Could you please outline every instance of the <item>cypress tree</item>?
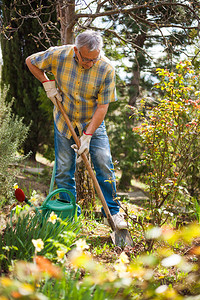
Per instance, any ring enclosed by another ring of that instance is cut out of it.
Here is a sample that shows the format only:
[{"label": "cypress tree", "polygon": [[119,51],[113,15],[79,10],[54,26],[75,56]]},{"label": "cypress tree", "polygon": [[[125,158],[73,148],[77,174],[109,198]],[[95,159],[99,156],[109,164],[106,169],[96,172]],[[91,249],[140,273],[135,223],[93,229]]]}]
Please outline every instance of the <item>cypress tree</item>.
[{"label": "cypress tree", "polygon": [[[33,18],[25,18],[22,25],[20,27],[16,12],[19,8],[22,15],[28,15],[29,11],[29,7],[23,5],[22,1],[18,1],[13,11],[15,0],[3,0],[1,3],[1,12],[4,20],[11,20],[11,29],[13,33],[9,39],[2,37],[1,42],[3,63],[2,70],[2,75],[1,88],[5,85],[10,87],[6,99],[9,103],[13,97],[16,99],[13,106],[13,112],[19,116],[24,117],[24,121],[28,126],[31,122],[30,132],[23,146],[24,154],[31,152],[34,159],[40,144],[49,143],[50,138],[50,135],[52,123],[49,119],[37,100],[40,95],[39,92],[39,88],[41,85],[37,79],[35,79],[28,69],[25,63],[26,57],[33,53],[45,50],[42,46],[35,42],[32,37],[37,35],[41,28],[37,20]],[[42,16],[47,18],[48,14],[47,14]],[[51,105],[50,100],[48,105]]]}]

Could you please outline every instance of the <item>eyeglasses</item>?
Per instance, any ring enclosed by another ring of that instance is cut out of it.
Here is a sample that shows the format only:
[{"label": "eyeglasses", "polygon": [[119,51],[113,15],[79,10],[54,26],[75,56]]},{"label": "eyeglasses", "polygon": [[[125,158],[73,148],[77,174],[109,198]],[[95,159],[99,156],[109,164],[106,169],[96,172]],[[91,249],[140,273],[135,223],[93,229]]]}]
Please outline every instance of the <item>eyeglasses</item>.
[{"label": "eyeglasses", "polygon": [[91,63],[89,62],[95,63],[100,60],[101,56],[100,58],[100,54],[96,59],[90,59],[83,57],[80,51],[78,51],[83,62],[87,63]]}]

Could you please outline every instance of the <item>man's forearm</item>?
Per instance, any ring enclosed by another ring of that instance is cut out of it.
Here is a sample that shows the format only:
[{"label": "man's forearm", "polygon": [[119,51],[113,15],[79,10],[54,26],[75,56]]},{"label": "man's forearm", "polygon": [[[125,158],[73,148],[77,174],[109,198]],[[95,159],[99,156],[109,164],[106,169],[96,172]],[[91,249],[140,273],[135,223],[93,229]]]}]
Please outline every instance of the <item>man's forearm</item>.
[{"label": "man's forearm", "polygon": [[96,110],[88,127],[86,131],[86,134],[93,134],[95,131],[100,125],[103,121],[106,115],[109,105],[110,104],[107,104],[103,105],[98,105],[97,109]]},{"label": "man's forearm", "polygon": [[41,82],[48,80],[48,78],[45,73],[45,72],[41,70],[32,64],[31,61],[30,57],[27,57],[26,62],[27,66],[32,74]]}]

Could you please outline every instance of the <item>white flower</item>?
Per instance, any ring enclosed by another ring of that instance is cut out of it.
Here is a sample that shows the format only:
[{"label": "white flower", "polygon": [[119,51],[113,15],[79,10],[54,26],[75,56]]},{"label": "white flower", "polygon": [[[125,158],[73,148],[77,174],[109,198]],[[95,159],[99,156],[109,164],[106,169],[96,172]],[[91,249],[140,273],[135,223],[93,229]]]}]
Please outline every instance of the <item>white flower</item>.
[{"label": "white flower", "polygon": [[50,222],[53,224],[55,224],[57,219],[57,215],[52,211],[48,220]]},{"label": "white flower", "polygon": [[181,256],[177,254],[173,254],[168,257],[164,258],[161,262],[162,266],[167,267],[171,267],[176,265],[180,263],[181,261]]},{"label": "white flower", "polygon": [[38,240],[32,239],[32,242],[34,246],[36,251],[39,252],[44,248],[44,241],[43,243],[42,239],[36,239]]},{"label": "white flower", "polygon": [[77,249],[76,247],[77,251],[82,251],[89,248],[89,247],[86,242],[85,240],[81,239],[80,239],[76,241],[76,244],[75,242]]},{"label": "white flower", "polygon": [[39,196],[35,190],[34,189],[30,198],[30,202],[34,205],[38,205],[39,203]]},{"label": "white flower", "polygon": [[160,294],[165,292],[168,288],[168,286],[166,285],[163,285],[159,286],[156,290],[155,289],[156,293]]},{"label": "white flower", "polygon": [[156,239],[160,237],[162,232],[162,229],[159,227],[154,227],[150,229],[145,233],[147,234],[145,234],[147,239]]},{"label": "white flower", "polygon": [[117,273],[121,274],[119,273],[125,273],[127,270],[127,266],[121,263],[118,263],[114,265],[114,269],[118,272]]},{"label": "white flower", "polygon": [[125,252],[122,252],[120,255],[118,260],[116,260],[120,263],[124,264],[129,263],[129,259],[127,255],[126,256]]}]

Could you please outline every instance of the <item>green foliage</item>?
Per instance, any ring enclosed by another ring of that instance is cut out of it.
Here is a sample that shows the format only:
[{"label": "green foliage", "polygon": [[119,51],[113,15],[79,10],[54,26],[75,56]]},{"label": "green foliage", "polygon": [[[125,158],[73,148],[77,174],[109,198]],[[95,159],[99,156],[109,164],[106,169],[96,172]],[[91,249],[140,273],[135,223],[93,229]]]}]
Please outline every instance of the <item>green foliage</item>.
[{"label": "green foliage", "polygon": [[[9,267],[14,260],[25,260],[30,261],[35,253],[35,249],[31,239],[41,239],[44,243],[44,249],[40,251],[42,256],[46,253],[51,253],[51,259],[56,255],[56,251],[63,243],[64,247],[70,247],[75,239],[75,233],[79,232],[80,227],[79,223],[66,222],[62,221],[57,221],[56,224],[52,224],[48,219],[42,217],[41,213],[35,213],[32,211],[27,212],[24,210],[16,217],[16,221],[15,225],[10,222],[7,223],[2,235],[0,239],[0,262],[1,270],[5,272]],[[71,231],[74,234],[70,234]]]},{"label": "green foliage", "polygon": [[110,299],[109,294],[99,287],[99,286],[83,284],[80,283],[81,277],[81,273],[72,271],[70,272],[66,272],[65,277],[62,278],[62,280],[56,280],[54,279],[46,280],[43,286],[41,287],[40,292],[41,292],[50,299],[63,299],[69,300],[78,299],[82,300],[86,299],[91,300],[99,300]]},{"label": "green foliage", "polygon": [[5,90],[2,92],[0,92],[0,198],[0,205],[2,205],[4,201],[8,201],[12,195],[12,188],[14,184],[15,176],[17,172],[14,168],[14,164],[21,160],[17,158],[16,154],[20,149],[27,136],[29,128],[24,125],[24,119],[13,115],[11,107],[12,103],[6,105],[5,100],[7,91]]},{"label": "green foliage", "polygon": [[[51,101],[47,98],[46,93],[42,87],[39,87],[38,92],[38,96],[37,100],[39,107],[43,114],[44,119],[46,119],[43,130],[45,130],[45,137],[38,146],[38,151],[46,158],[51,161],[55,160],[54,147],[54,130],[53,125],[54,127],[53,115],[52,110],[53,112],[53,105]],[[48,123],[48,129],[47,126],[46,126]],[[48,77],[51,78],[51,76]]]},{"label": "green foliage", "polygon": [[[6,102],[11,103],[13,96],[16,100],[12,108],[14,113],[20,117],[24,117],[24,121],[27,126],[31,123],[29,136],[23,145],[25,155],[31,151],[34,159],[36,154],[39,149],[39,145],[44,148],[44,145],[49,143],[52,144],[52,134],[49,134],[52,128],[51,123],[47,117],[45,111],[39,106],[38,97],[39,96],[38,89],[41,85],[39,81],[31,74],[25,63],[25,59],[32,54],[44,50],[49,46],[47,42],[44,42],[43,46],[39,45],[39,40],[35,41],[32,36],[37,36],[41,28],[39,22],[34,18],[24,18],[22,24],[18,19],[19,16],[17,12],[19,10],[20,14],[24,16],[28,15],[31,9],[29,5],[22,4],[21,1],[8,0],[2,1],[2,5],[0,7],[2,18],[5,23],[10,19],[10,28],[12,28],[12,33],[9,40],[2,36],[1,41],[2,56],[3,60],[2,73],[1,88],[5,86],[9,88],[6,98]],[[43,4],[40,9],[46,13],[42,13],[40,17],[41,22],[49,21],[49,9],[43,8]],[[33,1],[32,5],[32,9],[38,9],[37,1]],[[56,12],[52,12],[51,19],[55,21]],[[50,99],[49,102],[49,107],[51,107],[51,116],[52,114],[52,107]],[[52,33],[52,43],[56,40]]]},{"label": "green foliage", "polygon": [[[149,171],[145,178],[145,182],[149,187],[149,191],[150,201],[153,223],[159,225],[163,223],[163,210],[168,211],[174,203],[178,204],[177,200],[183,195],[182,201],[187,200],[187,195],[186,191],[190,188],[191,180],[191,168],[196,168],[196,173],[192,175],[192,179],[195,175],[198,179],[199,173],[199,152],[193,150],[199,148],[200,142],[200,136],[199,93],[195,91],[199,83],[199,76],[195,75],[191,63],[186,61],[177,65],[177,73],[162,69],[157,70],[160,77],[160,82],[154,86],[163,92],[163,96],[158,106],[149,111],[148,117],[144,118],[144,115],[141,111],[142,123],[133,130],[140,135],[141,141],[145,148],[143,155],[144,159],[141,163],[147,165]],[[169,213],[165,215],[164,219],[169,218]],[[181,206],[185,206],[185,202],[181,202]]]},{"label": "green foliage", "polygon": [[[166,300],[173,299],[180,300],[199,299],[200,292],[199,271],[200,246],[193,246],[200,233],[200,225],[196,224],[191,224],[178,230],[174,230],[168,226],[158,227],[150,227],[146,233],[146,238],[158,241],[158,247],[153,253],[143,253],[131,258],[127,256],[125,252],[122,252],[111,266],[105,266],[95,261],[91,255],[85,251],[89,246],[82,240],[77,240],[76,245],[65,258],[65,262],[61,264],[54,264],[48,260],[41,256],[34,257],[33,262],[18,261],[13,264],[12,273],[14,276],[0,278],[0,295],[13,300],[17,295],[20,300],[25,294],[27,300],[36,299],[46,300],[63,299],[69,300],[74,299],[89,299],[97,300],[110,299],[129,300],[133,299],[142,300]],[[190,256],[189,257],[181,253],[181,249],[177,254],[177,245],[190,249]]]},{"label": "green foliage", "polygon": [[130,182],[133,176],[138,176],[143,171],[143,166],[138,165],[137,162],[140,158],[141,152],[142,152],[141,148],[141,144],[139,142],[139,138],[137,134],[133,134],[132,129],[134,124],[132,119],[131,121],[128,114],[129,112],[127,108],[126,103],[120,102],[112,106],[113,111],[109,110],[108,116],[109,120],[108,129],[108,133],[111,146],[113,159],[116,163],[115,167],[120,169],[122,172],[122,174],[119,185],[119,188],[124,190],[130,188]]}]

